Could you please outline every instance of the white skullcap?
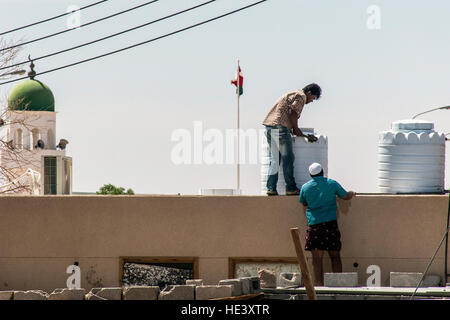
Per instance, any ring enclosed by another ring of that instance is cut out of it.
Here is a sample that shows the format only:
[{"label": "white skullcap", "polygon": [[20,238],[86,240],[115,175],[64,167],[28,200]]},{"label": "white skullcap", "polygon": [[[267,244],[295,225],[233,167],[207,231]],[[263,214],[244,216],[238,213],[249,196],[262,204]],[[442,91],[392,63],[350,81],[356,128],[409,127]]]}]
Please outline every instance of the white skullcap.
[{"label": "white skullcap", "polygon": [[322,166],[318,163],[312,163],[309,167],[309,171],[311,175],[315,175],[319,174],[322,170]]}]

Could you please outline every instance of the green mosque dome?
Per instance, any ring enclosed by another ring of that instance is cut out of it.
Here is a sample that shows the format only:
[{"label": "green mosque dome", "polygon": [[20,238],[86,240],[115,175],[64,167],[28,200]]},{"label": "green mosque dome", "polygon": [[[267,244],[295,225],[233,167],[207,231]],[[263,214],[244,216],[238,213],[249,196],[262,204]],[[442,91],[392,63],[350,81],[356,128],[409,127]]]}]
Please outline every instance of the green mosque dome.
[{"label": "green mosque dome", "polygon": [[55,102],[53,94],[49,87],[43,83],[37,80],[33,79],[29,79],[19,83],[18,85],[14,87],[10,94],[8,101],[8,109],[11,110],[38,111],[50,111],[54,112],[56,110],[54,108]]}]

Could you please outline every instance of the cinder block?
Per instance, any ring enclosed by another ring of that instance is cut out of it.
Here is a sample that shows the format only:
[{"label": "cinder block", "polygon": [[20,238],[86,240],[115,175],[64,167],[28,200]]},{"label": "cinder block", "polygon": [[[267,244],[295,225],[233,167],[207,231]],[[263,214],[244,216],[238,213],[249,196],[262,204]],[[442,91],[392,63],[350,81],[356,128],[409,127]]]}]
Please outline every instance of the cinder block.
[{"label": "cinder block", "polygon": [[[120,287],[109,287],[105,288],[92,288],[90,292],[86,295],[86,299],[89,300],[121,300],[122,298],[122,288]],[[97,299],[100,298],[102,299]]]},{"label": "cinder block", "polygon": [[12,300],[13,298],[14,291],[0,291],[0,300]]},{"label": "cinder block", "polygon": [[263,269],[258,271],[258,276],[260,280],[260,288],[276,288],[276,273],[270,270]]},{"label": "cinder block", "polygon": [[186,281],[186,285],[195,285],[202,286],[203,284],[203,279],[189,279],[187,280]]},{"label": "cinder block", "polygon": [[157,286],[128,286],[123,288],[123,300],[156,300],[158,299],[159,291],[159,287]]},{"label": "cinder block", "polygon": [[358,274],[355,272],[351,272],[349,273],[325,273],[324,276],[324,286],[331,287],[357,287],[358,285]]},{"label": "cinder block", "polygon": [[30,290],[26,291],[14,291],[13,299],[16,300],[47,300],[48,295],[46,292],[39,290]]},{"label": "cinder block", "polygon": [[167,287],[162,291],[160,292],[159,296],[159,300],[194,300],[194,294],[196,286],[194,285],[172,285]]},{"label": "cinder block", "polygon": [[260,281],[259,277],[250,277],[251,293],[257,293],[261,292],[261,288]]},{"label": "cinder block", "polygon": [[79,289],[75,289],[61,288],[59,289],[55,289],[49,296],[48,294],[47,300],[84,300],[85,296],[85,289],[81,288]]},{"label": "cinder block", "polygon": [[209,285],[205,286],[196,286],[195,290],[196,294],[196,300],[205,300],[209,299],[220,298],[231,297],[232,295],[233,286],[231,285],[220,285],[218,286]]},{"label": "cinder block", "polygon": [[280,273],[279,287],[298,287],[302,285],[302,282],[301,273],[283,272],[284,273]]},{"label": "cinder block", "polygon": [[232,285],[233,287],[232,295],[235,296],[239,296],[243,294],[242,285],[242,281],[239,279],[227,279],[225,280],[221,280],[219,281],[219,285]]},{"label": "cinder block", "polygon": [[261,292],[260,283],[259,277],[240,277],[239,280],[241,280],[242,286],[242,291],[243,295],[257,293]]},{"label": "cinder block", "polygon": [[425,276],[423,282],[422,281],[421,287],[437,287],[441,285],[441,276],[439,275],[433,274],[429,274]]},{"label": "cinder block", "polygon": [[419,283],[421,278],[422,278],[423,273],[401,272],[390,272],[390,286],[393,287],[417,287],[418,283]]},{"label": "cinder block", "polygon": [[242,293],[243,295],[247,295],[251,293],[251,282],[249,277],[242,277],[238,279],[241,280],[242,288]]}]

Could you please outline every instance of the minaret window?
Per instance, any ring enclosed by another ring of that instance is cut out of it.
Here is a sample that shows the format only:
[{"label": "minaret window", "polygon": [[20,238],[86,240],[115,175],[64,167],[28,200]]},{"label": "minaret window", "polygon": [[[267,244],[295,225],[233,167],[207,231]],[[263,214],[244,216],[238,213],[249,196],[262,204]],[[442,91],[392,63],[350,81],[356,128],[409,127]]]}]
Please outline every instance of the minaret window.
[{"label": "minaret window", "polygon": [[15,132],[14,143],[16,148],[21,149],[23,148],[23,133],[21,129],[17,129]]}]

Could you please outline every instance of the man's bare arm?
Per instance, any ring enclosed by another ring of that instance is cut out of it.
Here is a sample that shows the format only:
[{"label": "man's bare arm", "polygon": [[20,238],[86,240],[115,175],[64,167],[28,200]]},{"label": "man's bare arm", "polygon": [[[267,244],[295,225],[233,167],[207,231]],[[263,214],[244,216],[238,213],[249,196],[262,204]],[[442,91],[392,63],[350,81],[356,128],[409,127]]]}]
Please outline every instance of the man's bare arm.
[{"label": "man's bare arm", "polygon": [[352,191],[350,191],[343,197],[341,198],[344,200],[349,200],[356,195],[356,192]]}]

